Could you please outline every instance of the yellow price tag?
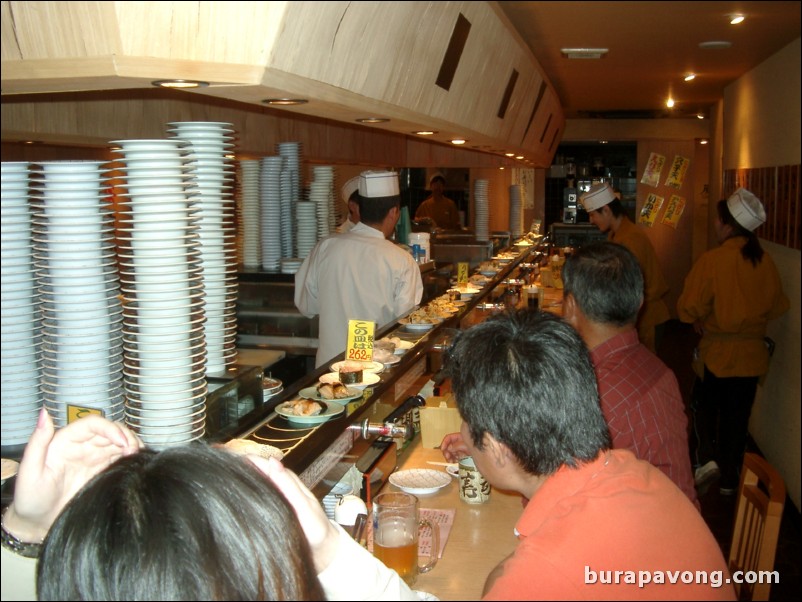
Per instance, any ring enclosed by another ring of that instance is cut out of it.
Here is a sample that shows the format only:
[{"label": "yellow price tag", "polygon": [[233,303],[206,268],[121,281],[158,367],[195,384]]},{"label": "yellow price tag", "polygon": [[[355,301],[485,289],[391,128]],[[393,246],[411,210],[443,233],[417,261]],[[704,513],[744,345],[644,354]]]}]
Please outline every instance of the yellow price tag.
[{"label": "yellow price tag", "polygon": [[93,414],[95,415],[104,416],[104,412],[99,409],[77,406],[67,404],[67,424],[71,423],[79,419]]},{"label": "yellow price tag", "polygon": [[459,262],[457,265],[457,283],[463,284],[468,282],[469,272],[469,262]]},{"label": "yellow price tag", "polygon": [[375,326],[375,322],[362,320],[349,320],[348,333],[348,338],[345,356],[346,359],[360,360],[365,361],[372,361],[373,355],[373,347]]}]

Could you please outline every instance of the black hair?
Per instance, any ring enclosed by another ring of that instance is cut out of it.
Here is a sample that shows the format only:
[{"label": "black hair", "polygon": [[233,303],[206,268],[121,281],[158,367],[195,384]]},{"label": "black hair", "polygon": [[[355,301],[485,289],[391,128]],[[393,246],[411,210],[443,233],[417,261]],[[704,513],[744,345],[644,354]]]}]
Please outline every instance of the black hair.
[{"label": "black hair", "polygon": [[445,186],[446,182],[445,178],[441,175],[434,175],[430,180],[430,185],[436,181],[440,181]]},{"label": "black hair", "polygon": [[732,215],[727,204],[727,200],[723,199],[717,202],[717,208],[718,216],[722,224],[730,226],[733,231],[733,236],[739,236],[747,238],[746,242],[741,249],[742,256],[756,266],[760,263],[764,252],[755,233],[745,228],[738,223]]},{"label": "black hair", "polygon": [[400,196],[396,195],[392,196],[368,198],[360,196],[359,197],[360,221],[372,225],[381,223],[385,218],[393,207],[400,207]]},{"label": "black hair", "polygon": [[446,355],[445,372],[452,380],[452,387],[460,414],[468,427],[475,447],[484,449],[483,436],[488,433],[508,447],[526,471],[535,475],[550,475],[564,465],[572,467],[595,458],[602,451],[611,447],[608,429],[600,408],[596,379],[587,348],[575,330],[563,320],[547,312],[533,312],[525,309],[498,314],[458,334]]},{"label": "black hair", "polygon": [[199,442],[159,451],[147,450],[122,458],[92,479],[66,506],[46,536],[37,570],[38,599],[42,600],[325,600],[315,569],[309,545],[292,508],[275,486],[246,459]]},{"label": "black hair", "polygon": [[610,209],[614,217],[618,217],[626,213],[621,200],[616,197],[611,201],[607,205]]},{"label": "black hair", "polygon": [[562,272],[564,287],[564,296],[571,295],[584,315],[594,322],[622,326],[636,323],[644,295],[644,278],[637,258],[624,246],[611,242],[600,242],[579,247],[565,262]]}]

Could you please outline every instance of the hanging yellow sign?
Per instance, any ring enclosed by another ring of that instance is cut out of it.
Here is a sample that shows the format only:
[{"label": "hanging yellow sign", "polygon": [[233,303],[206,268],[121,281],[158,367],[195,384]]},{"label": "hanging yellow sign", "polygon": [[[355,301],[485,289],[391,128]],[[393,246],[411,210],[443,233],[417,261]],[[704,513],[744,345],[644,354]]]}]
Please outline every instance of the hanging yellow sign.
[{"label": "hanging yellow sign", "polygon": [[469,274],[469,262],[458,262],[457,267],[457,284],[464,284],[468,282]]},{"label": "hanging yellow sign", "polygon": [[91,415],[95,415],[104,416],[104,412],[100,409],[78,406],[67,404],[67,424],[71,423],[81,418]]},{"label": "hanging yellow sign", "polygon": [[662,218],[661,223],[676,229],[680,218],[684,210],[686,200],[678,195],[672,195],[669,199],[668,205]]},{"label": "hanging yellow sign", "polygon": [[349,320],[347,344],[345,358],[349,359],[367,361],[372,361],[373,355],[373,347],[375,327],[375,322],[363,320]]},{"label": "hanging yellow sign", "polygon": [[664,201],[664,197],[659,196],[652,193],[648,195],[643,207],[640,212],[639,223],[647,226],[652,227],[662,205]]}]

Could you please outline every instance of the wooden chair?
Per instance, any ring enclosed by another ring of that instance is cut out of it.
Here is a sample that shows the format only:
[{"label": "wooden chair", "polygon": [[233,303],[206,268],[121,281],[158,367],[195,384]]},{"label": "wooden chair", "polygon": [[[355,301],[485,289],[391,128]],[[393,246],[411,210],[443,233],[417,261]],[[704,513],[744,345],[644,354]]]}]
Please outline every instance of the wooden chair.
[{"label": "wooden chair", "polygon": [[[770,572],[774,570],[775,555],[786,495],[786,489],[782,477],[765,459],[754,453],[746,453],[741,474],[732,541],[728,561],[730,572],[766,571]],[[765,583],[734,583],[736,592],[741,600],[768,600],[772,581],[764,576]]]}]

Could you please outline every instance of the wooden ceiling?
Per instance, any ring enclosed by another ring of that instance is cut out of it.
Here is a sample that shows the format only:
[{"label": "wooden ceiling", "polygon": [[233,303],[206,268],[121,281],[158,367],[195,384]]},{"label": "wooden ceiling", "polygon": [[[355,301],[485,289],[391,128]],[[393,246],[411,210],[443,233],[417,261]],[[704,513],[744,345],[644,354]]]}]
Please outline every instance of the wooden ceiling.
[{"label": "wooden ceiling", "polygon": [[[724,88],[800,36],[801,3],[797,1],[746,2],[742,1],[597,2],[593,1],[500,1],[499,5],[529,47],[556,89],[566,118],[635,118],[686,117],[707,112],[722,96]],[[598,60],[564,58],[561,48],[609,48],[605,57]],[[698,44],[712,41],[730,41],[731,47],[724,49],[703,49]],[[745,22],[730,26],[728,14],[745,14]],[[677,102],[672,110],[666,109],[665,102],[670,93]],[[687,72],[697,73],[696,80],[686,83],[683,79]]]}]

